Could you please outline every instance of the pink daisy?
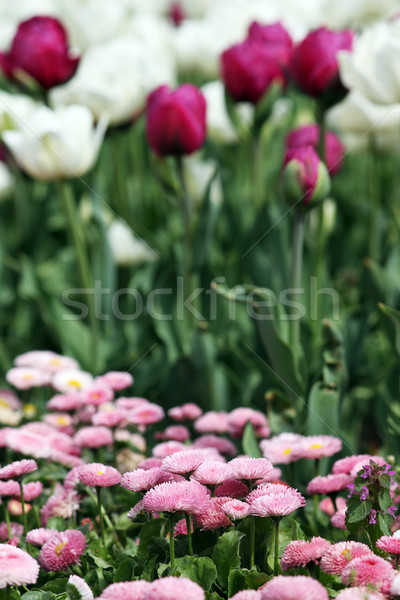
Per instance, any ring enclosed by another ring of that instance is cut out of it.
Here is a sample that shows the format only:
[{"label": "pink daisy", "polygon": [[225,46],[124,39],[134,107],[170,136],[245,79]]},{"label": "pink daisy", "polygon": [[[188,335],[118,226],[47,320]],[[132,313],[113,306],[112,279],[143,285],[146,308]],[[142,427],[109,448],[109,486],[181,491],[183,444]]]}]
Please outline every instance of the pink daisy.
[{"label": "pink daisy", "polygon": [[69,598],[79,598],[79,600],[93,600],[94,596],[92,591],[86,582],[80,577],[76,575],[70,575],[67,584],[66,589]]},{"label": "pink daisy", "polygon": [[326,497],[319,502],[319,509],[326,514],[327,514],[331,517],[336,511],[336,510],[331,499],[332,498]]},{"label": "pink daisy", "polygon": [[229,440],[225,438],[213,434],[209,434],[198,437],[193,443],[193,448],[213,448],[223,455],[231,456],[235,456],[237,452],[235,445]]},{"label": "pink daisy", "polygon": [[[43,490],[43,485],[40,481],[30,482],[23,485],[24,500],[29,502],[40,496]],[[21,498],[20,490],[16,497]]]},{"label": "pink daisy", "polygon": [[362,543],[351,541],[344,541],[332,545],[325,553],[321,560],[321,570],[332,575],[340,575],[345,567],[354,559],[370,554],[372,553],[368,546]]},{"label": "pink daisy", "polygon": [[76,467],[73,467],[67,474],[64,480],[64,490],[69,491],[67,490],[71,491],[74,490],[80,481],[79,476],[80,470],[80,466]]},{"label": "pink daisy", "polygon": [[296,540],[288,544],[282,555],[281,562],[282,571],[286,571],[291,568],[301,567],[306,567],[308,563],[313,562],[317,564],[326,551],[331,546],[330,542],[320,537],[313,537],[310,541]]},{"label": "pink daisy", "polygon": [[269,459],[274,464],[287,464],[299,460],[300,457],[297,451],[300,446],[300,442],[304,439],[301,435],[290,433],[282,433],[281,435],[275,436],[268,440],[262,440],[260,443],[260,447],[265,458]]},{"label": "pink daisy", "polygon": [[333,466],[332,471],[333,474],[337,474],[341,473],[350,474],[354,466],[355,465],[360,462],[367,461],[363,464],[369,464],[369,460],[375,458],[371,455],[365,454],[361,454],[359,455],[355,455],[347,456],[343,458],[336,461]]},{"label": "pink daisy", "polygon": [[92,386],[87,388],[82,391],[80,395],[84,405],[98,406],[112,401],[114,397],[114,393],[112,389],[103,384],[104,385],[94,383]]},{"label": "pink daisy", "polygon": [[148,402],[147,404],[134,408],[127,413],[127,419],[129,423],[139,426],[146,426],[154,424],[160,421],[164,418],[165,414],[163,409],[159,405]]},{"label": "pink daisy", "polygon": [[382,558],[370,553],[352,560],[344,567],[341,576],[342,583],[346,585],[357,586],[362,586],[373,585],[379,590],[385,592],[389,591],[391,582],[396,573],[389,562]]},{"label": "pink daisy", "polygon": [[36,471],[38,467],[37,463],[31,459],[25,459],[13,462],[9,464],[4,467],[0,468],[0,479],[8,479],[16,477],[20,477],[26,474]]},{"label": "pink daisy", "polygon": [[325,588],[317,581],[310,577],[304,576],[277,576],[268,581],[261,589],[261,600],[328,600],[328,594]]},{"label": "pink daisy", "polygon": [[172,419],[179,422],[187,420],[192,421],[198,418],[202,415],[202,411],[200,407],[196,404],[192,403],[187,403],[180,406],[172,408],[168,411],[168,416]]},{"label": "pink daisy", "polygon": [[230,469],[227,464],[219,462],[213,461],[205,461],[197,467],[192,476],[192,480],[193,479],[204,485],[208,485],[215,486],[220,484],[227,480],[230,476]]},{"label": "pink daisy", "polygon": [[56,413],[51,413],[44,415],[43,420],[50,425],[54,427],[58,430],[66,433],[69,435],[75,433],[72,427],[73,423],[73,418],[69,413],[63,412],[58,412]]},{"label": "pink daisy", "polygon": [[113,444],[113,438],[111,430],[105,427],[94,426],[92,427],[84,427],[77,432],[74,437],[74,442],[81,447],[92,448],[98,448],[104,446]]},{"label": "pink daisy", "polygon": [[380,592],[373,591],[369,588],[365,587],[354,587],[343,590],[336,596],[336,600],[385,600],[386,596],[383,596]]},{"label": "pink daisy", "polygon": [[126,372],[122,372],[112,371],[105,374],[101,376],[96,379],[96,383],[104,384],[115,391],[119,391],[125,389],[129,387],[134,383],[134,379],[130,373]]},{"label": "pink daisy", "polygon": [[210,411],[201,416],[195,421],[194,426],[195,430],[199,433],[208,433],[221,434],[229,432],[228,413],[224,412],[220,412]]},{"label": "pink daisy", "polygon": [[119,483],[121,479],[121,475],[118,470],[113,467],[98,463],[90,463],[82,466],[79,471],[79,478],[82,483],[89,486],[102,487],[108,487],[113,486]]},{"label": "pink daisy", "polygon": [[236,499],[232,499],[224,503],[221,507],[224,512],[228,517],[234,521],[241,519],[246,518],[251,512],[250,506],[246,503]]},{"label": "pink daisy", "polygon": [[59,533],[51,537],[41,548],[39,556],[39,561],[44,570],[49,571],[60,571],[80,562],[80,558],[85,549],[86,543],[86,536],[79,530],[70,529]]},{"label": "pink daisy", "polygon": [[14,410],[19,410],[22,408],[22,404],[15,393],[13,391],[0,388],[0,407],[9,409]]},{"label": "pink daisy", "polygon": [[47,406],[48,410],[65,411],[70,411],[75,410],[83,406],[83,402],[81,396],[79,392],[75,393],[65,394],[58,394],[54,396],[47,402]]},{"label": "pink daisy", "polygon": [[36,528],[38,529],[33,529],[27,533],[26,540],[27,543],[37,546],[42,546],[48,541],[55,535],[59,533],[59,531],[54,529],[40,528]]},{"label": "pink daisy", "polygon": [[266,478],[271,472],[273,468],[271,463],[268,459],[260,458],[239,457],[231,460],[228,464],[232,477],[242,481],[247,481],[253,483],[258,480]]},{"label": "pink daisy", "polygon": [[98,426],[115,427],[126,421],[126,411],[122,409],[114,409],[112,410],[101,410],[94,415],[93,414],[92,421],[93,425]]},{"label": "pink daisy", "polygon": [[51,373],[67,369],[75,369],[79,368],[78,363],[72,358],[60,355],[50,351],[31,351],[18,356],[14,362],[17,367],[35,367],[47,371]]},{"label": "pink daisy", "polygon": [[55,374],[52,379],[52,385],[56,390],[65,394],[74,393],[90,388],[93,384],[93,378],[89,373],[76,369],[67,369]]},{"label": "pink daisy", "polygon": [[307,493],[311,495],[314,494],[328,494],[334,492],[340,491],[347,488],[347,486],[353,482],[353,478],[349,475],[345,474],[331,474],[326,476],[318,476],[312,479],[309,483],[307,487]]},{"label": "pink daisy", "polygon": [[[178,535],[187,535],[187,526],[186,519],[182,517],[176,524],[174,528],[174,538]],[[191,530],[193,533],[193,522],[191,525]]]},{"label": "pink daisy", "polygon": [[225,513],[221,507],[232,498],[226,497],[220,497],[218,498],[211,498],[207,507],[203,512],[196,513],[194,516],[194,523],[204,530],[217,530],[215,529],[230,527],[233,523]]},{"label": "pink daisy", "polygon": [[134,521],[139,514],[144,511],[143,505],[143,501],[141,500],[135,504],[130,510],[127,514],[127,517],[132,521]]},{"label": "pink daisy", "polygon": [[150,457],[146,459],[139,463],[138,468],[143,470],[147,470],[155,468],[161,468],[162,462],[161,458],[154,457]]},{"label": "pink daisy", "polygon": [[147,490],[157,485],[171,480],[171,475],[160,468],[154,468],[146,470],[138,468],[134,471],[125,473],[122,477],[121,482],[121,486],[127,489],[135,492]]},{"label": "pink daisy", "polygon": [[136,581],[122,582],[114,583],[106,587],[98,598],[97,600],[121,600],[122,597],[125,600],[144,600],[144,595],[145,591],[150,585],[147,581],[141,580]]},{"label": "pink daisy", "polygon": [[[8,503],[7,505],[9,513],[14,516],[22,516],[23,512],[22,508],[22,504],[19,500],[15,499],[11,499]],[[28,513],[31,509],[32,508],[30,504],[26,502],[25,503],[25,513]]]},{"label": "pink daisy", "polygon": [[187,427],[183,425],[171,425],[165,429],[163,436],[164,436],[164,439],[178,441],[182,443],[190,439],[190,433]]},{"label": "pink daisy", "polygon": [[276,517],[285,516],[294,512],[297,508],[305,506],[306,502],[304,498],[296,489],[284,486],[280,484],[265,484],[262,488],[263,495],[255,496],[249,496],[247,499],[251,507],[252,514],[263,517]]},{"label": "pink daisy", "polygon": [[187,446],[180,442],[176,441],[169,441],[158,444],[153,447],[153,453],[154,457],[163,459],[175,453],[180,452],[187,451]]},{"label": "pink daisy", "polygon": [[191,514],[197,512],[201,512],[207,509],[210,500],[208,489],[196,482],[185,481],[181,482],[172,481],[159,484],[147,492],[143,499],[143,508],[148,512],[167,512],[169,513],[182,511]]},{"label": "pink daisy", "polygon": [[178,452],[164,458],[162,464],[162,469],[170,473],[183,474],[190,474],[198,468],[205,460],[204,453],[200,450],[187,450]]},{"label": "pink daisy", "polygon": [[235,595],[230,598],[230,600],[261,600],[261,591],[257,590],[244,590],[237,592]]},{"label": "pink daisy", "polygon": [[7,544],[0,544],[0,590],[9,586],[15,586],[35,584],[37,580],[39,572],[39,565],[35,559],[31,557],[28,553],[20,549]]},{"label": "pink daisy", "polygon": [[332,436],[324,435],[318,435],[314,436],[308,436],[304,437],[299,446],[298,449],[299,456],[303,458],[316,460],[324,457],[328,457],[338,452],[342,449],[342,443],[340,439]]},{"label": "pink daisy", "polygon": [[270,430],[268,425],[268,421],[265,415],[259,411],[246,407],[240,407],[230,412],[228,416],[228,423],[232,437],[239,438],[242,436],[245,426],[249,421],[251,423],[256,432],[262,428],[266,438],[270,435]]},{"label": "pink daisy", "polygon": [[[23,527],[20,523],[10,522],[10,525],[11,535],[16,537],[18,538],[22,536],[24,531]],[[6,522],[1,522],[0,525],[0,541],[5,541],[9,539],[8,530],[8,528]]]},{"label": "pink daisy", "polygon": [[366,464],[363,459],[357,463],[354,464],[350,474],[353,478],[355,478],[359,472],[363,469],[365,465],[369,465],[371,460],[379,465],[386,465],[387,461],[383,458],[379,456],[374,456],[370,458],[370,460]]},{"label": "pink daisy", "polygon": [[20,495],[20,488],[18,482],[17,482],[13,480],[10,480],[6,481],[0,481],[0,497],[3,496],[8,496],[6,497],[13,496],[17,497],[19,493]]},{"label": "pink daisy", "polygon": [[49,497],[47,501],[40,510],[41,518],[41,523],[44,528],[46,526],[49,518],[54,516],[66,519],[71,518],[79,507],[80,497],[74,490],[64,490],[61,486],[61,489],[56,488],[58,492]]},{"label": "pink daisy", "polygon": [[54,462],[61,464],[66,467],[70,468],[77,467],[84,464],[82,459],[74,455],[69,454],[60,450],[52,449],[52,450],[48,458],[49,458]]},{"label": "pink daisy", "polygon": [[153,581],[144,591],[143,600],[205,600],[205,594],[202,588],[196,583],[186,578],[170,576]]},{"label": "pink daisy", "polygon": [[29,389],[36,387],[46,386],[50,384],[50,377],[49,373],[33,367],[17,367],[9,370],[6,374],[6,379],[8,383],[21,390]]},{"label": "pink daisy", "polygon": [[131,410],[138,407],[145,406],[149,404],[148,400],[144,398],[134,397],[121,397],[116,400],[116,407],[125,410]]},{"label": "pink daisy", "polygon": [[232,478],[229,478],[220,485],[215,489],[215,496],[219,497],[224,496],[237,499],[244,498],[248,495],[248,487],[242,482]]},{"label": "pink daisy", "polygon": [[395,535],[391,536],[382,536],[377,540],[376,545],[379,549],[391,554],[400,554],[400,536]]}]

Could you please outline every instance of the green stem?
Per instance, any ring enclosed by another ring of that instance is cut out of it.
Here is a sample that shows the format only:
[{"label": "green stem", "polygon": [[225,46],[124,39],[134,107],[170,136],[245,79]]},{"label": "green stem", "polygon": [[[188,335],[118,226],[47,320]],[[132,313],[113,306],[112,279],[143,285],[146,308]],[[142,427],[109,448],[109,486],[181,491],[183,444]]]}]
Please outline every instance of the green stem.
[{"label": "green stem", "polygon": [[263,200],[263,180],[262,157],[260,137],[259,132],[253,133],[252,148],[252,182],[253,190],[254,206],[257,211],[261,208]]},{"label": "green stem", "polygon": [[103,548],[105,549],[105,539],[104,526],[103,513],[101,499],[101,489],[100,487],[96,487],[97,498],[98,512],[99,512],[100,526],[101,536]]},{"label": "green stem", "polygon": [[[292,243],[292,260],[291,283],[292,290],[298,290],[295,292],[291,292],[297,294],[302,285],[302,269],[303,257],[304,235],[304,227],[305,217],[304,212],[300,209],[295,209]],[[298,365],[301,339],[300,320],[298,316],[296,308],[292,308],[292,318],[290,321],[290,339],[295,359],[295,364]]]},{"label": "green stem", "polygon": [[26,512],[25,507],[24,494],[23,489],[23,485],[22,481],[19,481],[20,490],[21,496],[21,501],[23,518],[24,532],[24,536],[26,536],[28,531],[27,522]]},{"label": "green stem", "polygon": [[371,145],[371,165],[370,176],[371,196],[370,209],[369,232],[369,257],[375,261],[379,261],[380,255],[380,184],[379,161],[379,157],[374,144],[372,140]]},{"label": "green stem", "polygon": [[88,313],[91,330],[92,342],[91,347],[92,369],[93,373],[97,373],[97,349],[98,327],[97,319],[95,313],[95,300],[92,288],[93,287],[88,256],[87,251],[84,232],[80,222],[76,205],[71,186],[69,183],[64,181],[59,183],[59,193],[61,201],[63,205],[70,237],[74,247],[76,254],[81,282],[87,297]]},{"label": "green stem", "polygon": [[190,295],[191,256],[191,207],[189,199],[184,175],[183,160],[181,156],[177,156],[177,171],[181,189],[180,197],[179,198],[181,209],[184,229],[183,252],[183,267],[182,271],[185,299]]},{"label": "green stem", "polygon": [[169,525],[169,538],[170,558],[170,562],[172,569],[175,569],[175,557],[174,536],[174,518],[173,514],[169,513],[168,515]]},{"label": "green stem", "polygon": [[185,517],[187,529],[187,537],[189,553],[190,556],[193,556],[192,532],[191,530],[192,526],[192,522],[191,515],[189,514],[185,514]]},{"label": "green stem", "polygon": [[4,505],[5,513],[5,517],[7,528],[8,535],[9,539],[12,537],[11,530],[10,515],[9,513],[7,501],[5,499]]},{"label": "green stem", "polygon": [[279,531],[280,519],[279,517],[274,519],[275,528],[274,547],[274,574],[275,576],[279,574],[280,569],[279,562]]},{"label": "green stem", "polygon": [[250,568],[251,570],[254,566],[255,562],[255,520],[254,515],[250,515]]}]

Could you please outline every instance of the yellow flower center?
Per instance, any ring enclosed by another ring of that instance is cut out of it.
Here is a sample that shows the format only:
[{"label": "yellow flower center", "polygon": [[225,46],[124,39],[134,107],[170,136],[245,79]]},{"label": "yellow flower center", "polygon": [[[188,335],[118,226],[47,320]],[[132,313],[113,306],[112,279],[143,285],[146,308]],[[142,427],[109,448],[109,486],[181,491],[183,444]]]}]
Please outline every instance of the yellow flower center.
[{"label": "yellow flower center", "polygon": [[63,416],[58,416],[56,420],[57,425],[64,426],[64,425],[68,425],[68,421],[67,417]]},{"label": "yellow flower center", "polygon": [[54,358],[50,360],[50,365],[58,366],[62,364],[61,360],[57,358]]},{"label": "yellow flower center", "polygon": [[310,446],[310,449],[319,449],[323,448],[323,445],[321,444],[314,444]]},{"label": "yellow flower center", "polygon": [[0,407],[9,408],[9,405],[6,400],[2,397],[0,397]]},{"label": "yellow flower center", "polygon": [[27,373],[23,375],[22,378],[22,379],[27,380],[32,379],[33,376],[31,375],[33,374]]},{"label": "yellow flower center", "polygon": [[66,541],[62,541],[56,546],[55,551],[58,557],[60,555],[63,549],[66,545],[67,543]]},{"label": "yellow flower center", "polygon": [[92,398],[97,400],[98,399],[100,398],[100,394],[96,392],[94,393],[92,393]]},{"label": "yellow flower center", "polygon": [[344,549],[341,553],[342,557],[343,555],[349,562],[352,558],[350,549]]},{"label": "yellow flower center", "polygon": [[99,471],[98,470],[97,475],[102,475],[105,473],[101,471]]},{"label": "yellow flower center", "polygon": [[23,410],[25,415],[28,416],[32,416],[36,414],[36,406],[30,403],[26,403],[28,404],[25,404]]},{"label": "yellow flower center", "polygon": [[82,388],[81,387],[81,383],[75,380],[70,380],[68,383],[68,385],[75,387],[78,389]]},{"label": "yellow flower center", "polygon": [[286,448],[283,452],[284,455],[287,455],[291,453],[292,451],[292,449],[290,448]]}]

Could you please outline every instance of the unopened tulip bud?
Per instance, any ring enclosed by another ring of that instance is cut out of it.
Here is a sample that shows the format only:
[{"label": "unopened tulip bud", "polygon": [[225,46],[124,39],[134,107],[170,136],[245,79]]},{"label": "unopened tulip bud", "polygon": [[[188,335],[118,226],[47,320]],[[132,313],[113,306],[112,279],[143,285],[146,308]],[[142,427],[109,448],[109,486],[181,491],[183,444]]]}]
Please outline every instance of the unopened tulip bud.
[{"label": "unopened tulip bud", "polygon": [[307,146],[300,148],[293,148],[288,150],[284,160],[282,178],[285,197],[289,204],[295,205],[299,208],[309,208],[322,201],[327,195],[330,189],[330,181],[327,169],[325,165],[311,146]]}]

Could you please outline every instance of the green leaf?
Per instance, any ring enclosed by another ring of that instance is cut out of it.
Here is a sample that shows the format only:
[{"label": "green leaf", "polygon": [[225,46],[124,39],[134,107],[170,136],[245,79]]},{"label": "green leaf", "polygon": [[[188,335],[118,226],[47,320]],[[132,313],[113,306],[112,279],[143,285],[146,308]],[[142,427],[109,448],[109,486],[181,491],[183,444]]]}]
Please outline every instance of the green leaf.
[{"label": "green leaf", "polygon": [[267,581],[271,577],[265,573],[254,571],[249,571],[247,576],[246,577],[246,581],[249,589],[257,589]]},{"label": "green leaf", "polygon": [[391,530],[391,526],[393,519],[388,513],[383,514],[379,512],[378,517],[378,524],[383,535],[387,536],[391,536],[392,534]]},{"label": "green leaf", "polygon": [[143,579],[150,582],[154,580],[155,576],[155,567],[157,560],[157,556],[153,556],[146,564],[141,574],[141,579]]},{"label": "green leaf", "polygon": [[241,540],[245,534],[233,529],[219,537],[213,552],[212,557],[217,569],[217,581],[224,589],[228,589],[228,583],[229,573],[231,569],[238,568],[240,567],[240,560],[239,549]]},{"label": "green leaf", "polygon": [[48,591],[52,592],[57,595],[65,592],[68,579],[69,578],[59,578],[47,582],[40,587],[44,591]]},{"label": "green leaf", "polygon": [[228,582],[228,597],[231,597],[241,590],[248,589],[248,585],[247,583],[246,576],[250,572],[246,569],[231,569],[229,573]]},{"label": "green leaf", "polygon": [[260,452],[258,441],[255,434],[254,429],[250,421],[246,425],[243,433],[242,444],[244,453],[251,457],[255,458],[262,457],[261,450]]},{"label": "green leaf", "polygon": [[166,519],[152,519],[152,520],[144,524],[141,530],[139,537],[139,548],[138,553],[139,557],[146,561],[149,557],[149,545],[152,538],[160,537],[162,528],[166,522]]},{"label": "green leaf", "polygon": [[185,577],[197,583],[206,591],[210,591],[211,588],[217,577],[217,570],[215,565],[211,559],[207,557],[189,556],[184,556],[186,557],[176,559],[176,566],[179,572],[180,576]]},{"label": "green leaf", "polygon": [[388,508],[392,506],[393,502],[390,493],[388,489],[383,489],[378,495],[378,501],[380,509],[386,512]]},{"label": "green leaf", "polygon": [[21,600],[42,600],[43,596],[43,593],[40,591],[36,590],[34,591],[30,591],[25,593],[21,596]]},{"label": "green leaf", "polygon": [[392,326],[394,325],[395,333],[395,347],[398,354],[400,355],[400,311],[394,309],[380,302],[378,305],[381,311],[391,320]]},{"label": "green leaf", "polygon": [[95,554],[89,550],[87,548],[87,555],[91,557],[93,560],[96,566],[104,569],[111,568],[112,568],[112,565],[101,557]]},{"label": "green leaf", "polygon": [[316,382],[312,387],[309,395],[308,402],[307,431],[307,435],[326,434],[332,435],[339,431],[339,403],[340,399],[338,390],[325,387],[322,383]]},{"label": "green leaf", "polygon": [[134,577],[134,572],[136,567],[138,563],[135,559],[131,558],[127,558],[120,563],[119,563],[116,569],[114,577],[114,582],[131,581]]},{"label": "green leaf", "polygon": [[357,507],[352,511],[348,505],[348,523],[356,523],[364,519],[368,516],[371,511],[372,507],[372,503],[368,500],[364,501],[360,501]]}]

